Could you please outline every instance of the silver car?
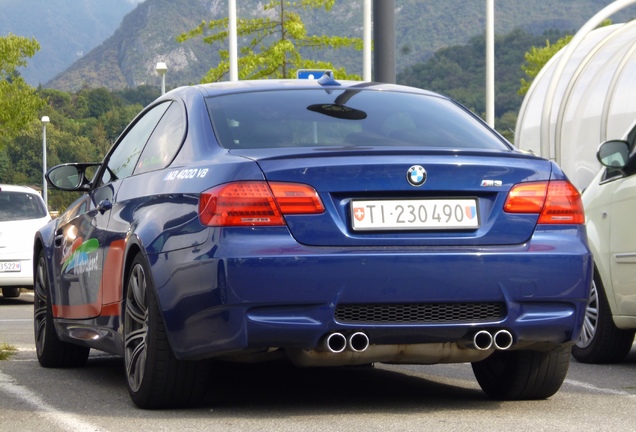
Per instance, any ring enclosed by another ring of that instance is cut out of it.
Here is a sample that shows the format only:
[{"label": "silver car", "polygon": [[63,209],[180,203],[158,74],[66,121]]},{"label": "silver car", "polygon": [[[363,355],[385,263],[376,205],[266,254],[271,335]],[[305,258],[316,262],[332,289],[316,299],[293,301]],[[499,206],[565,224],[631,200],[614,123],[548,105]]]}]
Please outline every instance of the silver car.
[{"label": "silver car", "polygon": [[633,221],[636,214],[636,127],[622,140],[613,140],[602,143],[596,155],[603,168],[582,195],[585,212],[589,246],[594,256],[594,279],[589,299],[582,333],[571,354],[579,361],[586,363],[612,363],[622,361],[632,349],[636,327],[636,232]]}]

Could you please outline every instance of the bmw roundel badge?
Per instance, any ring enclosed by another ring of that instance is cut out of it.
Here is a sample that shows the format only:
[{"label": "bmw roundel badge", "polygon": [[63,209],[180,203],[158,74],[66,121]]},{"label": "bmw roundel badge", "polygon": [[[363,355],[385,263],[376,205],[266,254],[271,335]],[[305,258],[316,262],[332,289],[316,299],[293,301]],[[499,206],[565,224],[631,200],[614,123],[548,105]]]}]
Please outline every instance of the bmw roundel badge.
[{"label": "bmw roundel badge", "polygon": [[407,174],[407,179],[410,184],[414,186],[418,187],[425,183],[427,176],[426,170],[422,166],[418,165],[414,165],[408,169]]}]

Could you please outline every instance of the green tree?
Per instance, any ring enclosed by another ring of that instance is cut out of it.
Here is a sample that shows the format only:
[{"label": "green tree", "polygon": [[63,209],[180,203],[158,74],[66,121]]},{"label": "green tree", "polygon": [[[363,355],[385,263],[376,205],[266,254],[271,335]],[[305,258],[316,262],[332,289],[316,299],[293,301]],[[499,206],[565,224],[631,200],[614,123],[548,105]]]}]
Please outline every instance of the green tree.
[{"label": "green tree", "polygon": [[521,86],[517,93],[520,95],[525,95],[529,89],[533,81],[544,66],[555,54],[569,43],[573,36],[571,35],[566,35],[553,44],[550,43],[550,40],[546,40],[545,47],[538,48],[533,46],[524,56],[525,60],[521,67],[523,71],[529,79],[521,78]]},{"label": "green tree", "polygon": [[[525,61],[521,68],[529,79],[521,78],[521,86],[518,91],[518,95],[525,95],[529,89],[533,81],[541,70],[555,54],[567,45],[572,39],[574,35],[565,35],[553,44],[550,43],[550,40],[546,40],[545,46],[538,48],[533,46],[525,55]],[[605,19],[599,26],[598,28],[612,25],[612,19]]]},{"label": "green tree", "polygon": [[[42,171],[43,158],[42,151],[42,127],[40,122],[36,117],[25,128],[20,135],[8,143],[0,152],[0,183],[19,184],[41,187],[43,182]],[[89,139],[77,133],[77,127],[68,127],[72,122],[62,117],[54,111],[50,111],[51,122],[47,128],[47,169],[65,162],[91,162],[100,160],[97,154],[97,150]],[[80,195],[78,194],[58,191],[49,189],[48,202],[50,210],[62,210]]]},{"label": "green tree", "polygon": [[[103,157],[126,126],[143,107],[138,103],[132,103],[123,98],[119,93],[101,89],[90,90],[86,88],[72,94],[57,90],[39,88],[38,94],[48,105],[38,113],[49,116],[50,122],[47,128],[47,168],[63,163],[76,162],[100,162]],[[31,118],[30,122],[21,130],[19,135],[8,141],[0,151],[0,183],[23,184],[38,188],[42,186],[42,125],[37,115]],[[63,211],[79,194],[49,189],[48,200],[50,209]]]},{"label": "green tree", "polygon": [[[292,78],[298,69],[332,69],[338,78],[360,79],[359,75],[347,75],[345,68],[335,68],[331,62],[306,59],[301,56],[299,49],[309,48],[316,50],[350,47],[361,50],[364,42],[359,38],[332,36],[309,36],[298,10],[316,9],[323,8],[329,12],[336,0],[298,0],[294,1],[272,0],[263,5],[264,18],[237,19],[237,37],[246,40],[246,45],[240,48],[238,63],[238,74],[240,79]],[[203,21],[197,28],[178,36],[177,41],[182,42],[202,35],[204,43],[212,44],[224,42],[229,37],[228,18],[224,18],[207,22]],[[221,60],[217,67],[210,69],[203,78],[202,82],[219,82],[229,73],[229,50],[219,50]]]},{"label": "green tree", "polygon": [[19,135],[24,127],[28,125],[37,115],[39,109],[44,106],[44,102],[38,95],[35,88],[29,86],[19,74],[17,70],[18,67],[26,66],[26,59],[31,57],[39,50],[40,46],[36,40],[17,36],[10,33],[8,35],[0,38],[0,146],[5,145],[9,141]]},{"label": "green tree", "polygon": [[[448,47],[438,51],[426,62],[413,65],[400,72],[397,77],[398,83],[427,89],[447,95],[458,101],[478,115],[485,113],[485,93],[484,89],[485,77],[485,35],[480,35],[471,39],[467,44]],[[498,120],[507,112],[518,111],[523,99],[517,93],[519,82],[519,69],[524,60],[523,54],[532,47],[546,40],[554,41],[563,36],[560,32],[552,31],[536,36],[521,29],[516,29],[505,35],[495,35],[496,89],[495,113]]]},{"label": "green tree", "polygon": [[120,106],[121,102],[116,98],[113,95],[110,91],[103,87],[95,89],[85,89],[80,92],[86,98],[88,111],[87,114],[88,117],[98,117],[111,110],[116,106]]},{"label": "green tree", "polygon": [[139,104],[146,107],[148,105],[160,96],[160,89],[155,85],[144,84],[133,88],[129,87],[123,90],[115,92],[117,95],[123,99],[125,103],[132,104]]}]

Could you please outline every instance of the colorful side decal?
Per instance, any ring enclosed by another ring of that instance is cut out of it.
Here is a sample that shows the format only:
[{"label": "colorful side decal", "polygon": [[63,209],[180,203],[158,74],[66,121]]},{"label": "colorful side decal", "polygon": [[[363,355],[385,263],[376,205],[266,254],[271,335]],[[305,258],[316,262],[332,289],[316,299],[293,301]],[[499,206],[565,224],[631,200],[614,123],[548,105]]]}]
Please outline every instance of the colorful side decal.
[{"label": "colorful side decal", "polygon": [[90,239],[85,242],[79,236],[73,243],[70,248],[70,250],[65,251],[62,261],[62,273],[67,273],[72,272],[77,275],[88,272],[89,271],[98,270],[99,266],[97,254],[90,254],[99,248],[99,243],[97,239]]},{"label": "colorful side decal", "polygon": [[[122,274],[124,262],[125,239],[120,239],[112,242],[107,250],[101,279],[97,299],[94,303],[74,305],[52,305],[53,316],[61,318],[76,319],[100,316],[117,316],[121,314],[122,284]],[[72,271],[76,274],[98,269],[97,254],[92,254],[99,246],[97,239],[90,239],[85,242],[79,237],[64,254],[62,271],[67,273]]]}]

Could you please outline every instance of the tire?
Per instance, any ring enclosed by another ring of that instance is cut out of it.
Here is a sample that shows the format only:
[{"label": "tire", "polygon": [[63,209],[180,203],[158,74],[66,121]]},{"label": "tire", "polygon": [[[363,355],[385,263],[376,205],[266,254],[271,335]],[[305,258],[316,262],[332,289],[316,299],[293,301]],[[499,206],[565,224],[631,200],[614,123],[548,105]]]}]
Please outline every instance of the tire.
[{"label": "tire", "polygon": [[586,310],[581,336],[572,350],[572,354],[576,360],[582,363],[604,364],[620,362],[625,359],[632,347],[634,339],[634,331],[618,329],[613,321],[612,315],[603,286],[597,274],[595,274]]},{"label": "tire", "polygon": [[34,332],[37,358],[41,366],[49,368],[61,368],[80,367],[84,365],[88,359],[90,348],[65,342],[60,340],[55,330],[52,313],[52,308],[49,298],[50,289],[48,284],[46,259],[42,250],[39,255],[37,268],[34,280]]},{"label": "tire", "polygon": [[138,407],[146,409],[173,408],[194,406],[203,401],[207,387],[207,363],[202,361],[184,361],[176,359],[169,344],[164,324],[158,305],[148,266],[142,255],[138,254],[131,263],[126,289],[126,300],[124,316],[124,358],[128,389],[131,399]]},{"label": "tire", "polygon": [[20,296],[20,288],[8,287],[3,287],[2,290],[3,297],[8,298],[16,298]]},{"label": "tire", "polygon": [[555,394],[561,386],[566,376],[569,367],[570,357],[570,347],[561,347],[552,351],[546,352],[522,351],[496,351],[489,357],[479,362],[472,363],[473,372],[481,388],[490,398],[498,400],[530,400],[545,399]]}]

